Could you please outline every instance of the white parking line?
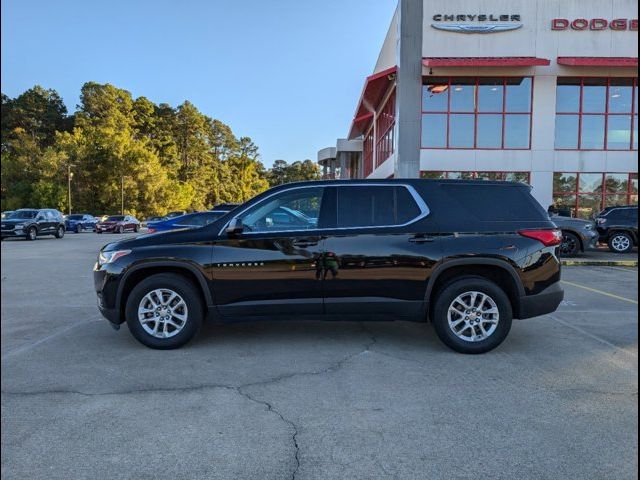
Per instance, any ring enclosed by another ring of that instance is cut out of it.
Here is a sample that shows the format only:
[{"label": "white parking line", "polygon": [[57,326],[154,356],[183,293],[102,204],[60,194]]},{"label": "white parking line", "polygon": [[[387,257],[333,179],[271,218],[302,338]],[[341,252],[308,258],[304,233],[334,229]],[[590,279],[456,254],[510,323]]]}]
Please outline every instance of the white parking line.
[{"label": "white parking line", "polygon": [[32,343],[24,345],[5,354],[1,358],[3,361],[8,358],[24,353],[34,348],[75,328],[79,326],[102,321],[102,319],[96,319],[91,320],[87,321],[86,320],[72,324],[58,331],[40,339]]}]

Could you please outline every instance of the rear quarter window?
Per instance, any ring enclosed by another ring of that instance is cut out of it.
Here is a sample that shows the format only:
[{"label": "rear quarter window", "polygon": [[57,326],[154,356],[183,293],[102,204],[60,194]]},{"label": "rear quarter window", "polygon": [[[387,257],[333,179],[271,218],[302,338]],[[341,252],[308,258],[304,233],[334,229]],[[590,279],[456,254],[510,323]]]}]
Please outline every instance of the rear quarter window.
[{"label": "rear quarter window", "polygon": [[512,186],[467,184],[445,184],[441,186],[449,201],[461,207],[477,220],[482,221],[536,221],[548,219],[546,213],[528,191],[528,187]]}]

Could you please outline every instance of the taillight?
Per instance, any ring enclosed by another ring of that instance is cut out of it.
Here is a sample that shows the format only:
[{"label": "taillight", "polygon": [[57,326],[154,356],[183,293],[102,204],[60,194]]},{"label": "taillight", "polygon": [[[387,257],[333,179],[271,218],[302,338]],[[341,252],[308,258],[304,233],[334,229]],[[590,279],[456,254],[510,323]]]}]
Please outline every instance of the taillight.
[{"label": "taillight", "polygon": [[540,241],[543,245],[547,246],[551,246],[560,245],[562,242],[562,232],[556,228],[551,230],[524,230],[518,231],[518,234],[530,238]]},{"label": "taillight", "polygon": [[148,228],[148,233],[152,233],[156,232],[156,229],[152,228]]}]

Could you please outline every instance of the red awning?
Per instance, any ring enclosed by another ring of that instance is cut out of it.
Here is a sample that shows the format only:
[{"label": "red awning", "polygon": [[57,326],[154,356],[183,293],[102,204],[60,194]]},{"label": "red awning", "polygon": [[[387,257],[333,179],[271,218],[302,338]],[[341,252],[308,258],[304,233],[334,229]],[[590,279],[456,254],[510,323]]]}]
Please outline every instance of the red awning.
[{"label": "red awning", "polygon": [[373,112],[378,106],[392,81],[391,75],[396,73],[397,67],[395,66],[372,75],[366,78],[365,83],[348,136],[349,140],[355,138],[363,134],[365,129],[373,117]]},{"label": "red awning", "polygon": [[638,67],[638,57],[557,57],[557,63],[566,66],[582,66],[605,67]]},{"label": "red awning", "polygon": [[422,64],[427,67],[518,67],[541,66],[546,66],[550,65],[550,60],[542,58],[532,57],[430,57],[422,59]]}]

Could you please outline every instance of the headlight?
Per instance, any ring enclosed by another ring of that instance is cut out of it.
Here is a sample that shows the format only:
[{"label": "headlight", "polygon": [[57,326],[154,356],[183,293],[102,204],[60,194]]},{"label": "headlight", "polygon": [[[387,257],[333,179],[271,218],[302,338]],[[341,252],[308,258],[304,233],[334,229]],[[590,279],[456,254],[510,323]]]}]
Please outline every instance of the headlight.
[{"label": "headlight", "polygon": [[20,224],[15,224],[14,227],[16,229],[20,229],[24,227],[25,225],[25,223],[18,223]]},{"label": "headlight", "polygon": [[99,253],[98,262],[99,265],[103,265],[115,262],[117,259],[127,255],[131,253],[131,250],[118,250],[116,251],[102,251]]}]

